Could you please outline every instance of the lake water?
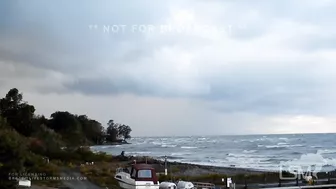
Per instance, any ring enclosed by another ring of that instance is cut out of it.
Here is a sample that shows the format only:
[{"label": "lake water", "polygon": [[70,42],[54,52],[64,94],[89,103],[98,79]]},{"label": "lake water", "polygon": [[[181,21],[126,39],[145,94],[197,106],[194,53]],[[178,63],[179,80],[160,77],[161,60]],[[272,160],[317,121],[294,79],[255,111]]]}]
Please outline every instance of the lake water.
[{"label": "lake water", "polygon": [[305,169],[309,167],[313,169],[320,169],[326,171],[336,169],[336,134],[287,134],[285,135],[257,135],[235,136],[201,136],[179,137],[150,137],[134,138],[128,141],[133,144],[113,146],[93,146],[92,150],[105,152],[115,155],[119,155],[121,151],[125,151],[125,155],[144,156],[149,156],[163,159],[166,155],[169,161],[173,161],[190,163],[204,165],[210,165],[228,167],[232,166],[244,168],[278,171],[280,167],[287,168],[291,166],[303,166]]}]

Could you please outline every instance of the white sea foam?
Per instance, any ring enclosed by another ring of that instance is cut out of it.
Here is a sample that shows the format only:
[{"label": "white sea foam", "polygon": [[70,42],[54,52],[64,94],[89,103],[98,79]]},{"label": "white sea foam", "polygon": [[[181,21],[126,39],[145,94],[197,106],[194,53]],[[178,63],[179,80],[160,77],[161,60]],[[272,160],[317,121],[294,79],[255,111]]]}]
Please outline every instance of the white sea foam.
[{"label": "white sea foam", "polygon": [[178,138],[174,141],[177,143],[186,143],[190,141],[192,139],[190,138]]},{"label": "white sea foam", "polygon": [[323,150],[318,150],[317,153],[320,154],[332,154],[336,153],[336,149],[321,149]]},{"label": "white sea foam", "polygon": [[245,158],[264,158],[268,159],[278,157],[276,156],[271,154],[267,155],[258,154],[248,153],[241,153],[243,154],[237,153],[229,153],[225,156],[230,157]]},{"label": "white sea foam", "polygon": [[254,153],[258,150],[244,150],[243,153]]},{"label": "white sea foam", "polygon": [[103,146],[95,146],[89,147],[92,149],[106,149],[121,146],[119,145],[105,145]]},{"label": "white sea foam", "polygon": [[196,149],[198,147],[185,146],[181,146],[182,149]]},{"label": "white sea foam", "polygon": [[161,147],[166,148],[173,148],[177,146],[177,145],[166,144],[162,144]]},{"label": "white sea foam", "polygon": [[258,147],[264,147],[269,149],[284,148],[300,147],[305,146],[301,144],[291,144],[293,145],[287,144],[283,144],[279,143],[276,145],[258,145]]},{"label": "white sea foam", "polygon": [[155,141],[151,143],[154,145],[160,145],[160,146],[164,143]]},{"label": "white sea foam", "polygon": [[171,156],[180,156],[191,155],[191,153],[183,152],[177,152],[175,153],[171,153]]},{"label": "white sea foam", "polygon": [[142,152],[141,151],[139,152],[130,152],[130,154],[136,154],[134,155],[139,154],[151,154],[153,152],[144,152],[146,151]]},{"label": "white sea foam", "polygon": [[266,145],[265,147],[270,149],[277,148],[284,148],[287,146],[279,145]]}]

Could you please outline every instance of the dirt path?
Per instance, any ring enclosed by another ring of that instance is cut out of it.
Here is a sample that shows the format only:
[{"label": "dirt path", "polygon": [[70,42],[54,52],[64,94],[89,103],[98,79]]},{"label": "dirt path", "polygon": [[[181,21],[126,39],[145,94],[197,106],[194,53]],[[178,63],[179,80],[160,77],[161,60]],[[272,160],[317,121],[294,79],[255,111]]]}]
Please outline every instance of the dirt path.
[{"label": "dirt path", "polygon": [[41,186],[32,185],[31,188],[32,189],[59,189],[57,188],[47,187]]},{"label": "dirt path", "polygon": [[81,172],[79,172],[74,170],[66,169],[68,168],[63,168],[61,172],[61,177],[67,177],[71,179],[67,180],[63,180],[63,184],[68,187],[72,189],[105,189],[94,184],[88,180],[83,178],[87,178],[79,173]]}]

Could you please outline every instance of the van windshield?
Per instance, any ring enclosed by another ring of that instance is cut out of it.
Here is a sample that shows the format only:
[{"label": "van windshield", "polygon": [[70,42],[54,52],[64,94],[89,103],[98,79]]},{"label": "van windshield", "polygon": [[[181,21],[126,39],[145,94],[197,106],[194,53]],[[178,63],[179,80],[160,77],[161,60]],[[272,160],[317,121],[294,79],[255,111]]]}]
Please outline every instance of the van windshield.
[{"label": "van windshield", "polygon": [[152,174],[151,170],[139,170],[138,173],[138,178],[152,178]]}]

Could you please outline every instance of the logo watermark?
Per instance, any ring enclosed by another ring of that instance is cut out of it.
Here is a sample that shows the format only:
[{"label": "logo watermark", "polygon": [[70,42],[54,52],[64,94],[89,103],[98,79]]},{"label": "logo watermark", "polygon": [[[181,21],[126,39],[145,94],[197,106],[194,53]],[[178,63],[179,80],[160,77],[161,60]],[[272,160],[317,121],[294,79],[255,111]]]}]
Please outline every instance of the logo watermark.
[{"label": "logo watermark", "polygon": [[[317,179],[318,179],[317,174],[320,171],[318,171],[314,168],[311,167],[313,166],[304,166],[306,167],[294,165],[284,168],[281,164],[280,169],[279,176],[281,180],[289,180],[300,179],[304,179],[310,177]],[[290,174],[286,174],[286,172],[288,173]]]},{"label": "logo watermark", "polygon": [[40,173],[22,172],[10,172],[12,173],[8,173],[8,180],[77,180],[81,181],[83,180],[87,180],[87,178],[85,177],[78,176],[74,177],[66,176],[49,176],[45,173]]},{"label": "logo watermark", "polygon": [[280,164],[279,171],[279,175],[280,179],[284,180],[305,179],[309,178],[310,179],[318,179],[317,173],[324,171],[323,170],[323,166],[327,166],[325,165],[336,167],[336,166],[335,162],[332,162],[331,159],[325,158],[319,153],[315,154],[311,153],[309,154],[305,154],[303,155],[298,159],[293,160],[289,161],[281,161]]}]

